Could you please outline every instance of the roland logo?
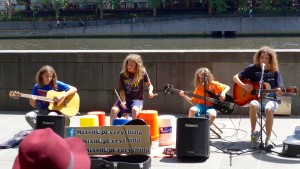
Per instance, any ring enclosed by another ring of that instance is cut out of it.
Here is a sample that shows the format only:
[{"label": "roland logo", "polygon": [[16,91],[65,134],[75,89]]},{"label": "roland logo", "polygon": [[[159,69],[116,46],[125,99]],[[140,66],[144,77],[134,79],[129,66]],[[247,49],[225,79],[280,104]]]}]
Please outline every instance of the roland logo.
[{"label": "roland logo", "polygon": [[198,124],[185,124],[185,127],[191,127],[198,128]]},{"label": "roland logo", "polygon": [[41,122],[45,125],[54,125],[54,124],[53,120],[52,122],[46,121]]}]

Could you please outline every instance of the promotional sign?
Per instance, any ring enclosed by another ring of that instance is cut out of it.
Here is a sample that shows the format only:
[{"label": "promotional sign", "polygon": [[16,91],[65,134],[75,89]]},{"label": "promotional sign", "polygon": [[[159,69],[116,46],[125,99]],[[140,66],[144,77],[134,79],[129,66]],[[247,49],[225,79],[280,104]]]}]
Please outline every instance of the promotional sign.
[{"label": "promotional sign", "polygon": [[123,126],[111,126],[89,127],[66,127],[65,132],[65,137],[76,137],[80,138],[85,142],[89,155],[118,155],[122,154],[133,155],[146,155],[150,154],[151,146],[150,133],[150,129],[148,125],[125,125]]}]

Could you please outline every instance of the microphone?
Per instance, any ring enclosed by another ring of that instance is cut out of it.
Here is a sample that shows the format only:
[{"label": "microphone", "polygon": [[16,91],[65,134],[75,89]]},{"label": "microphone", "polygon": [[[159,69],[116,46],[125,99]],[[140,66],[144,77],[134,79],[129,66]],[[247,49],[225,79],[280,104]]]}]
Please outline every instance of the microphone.
[{"label": "microphone", "polygon": [[206,84],[207,80],[207,72],[205,68],[202,73],[202,79],[204,84]]},{"label": "microphone", "polygon": [[207,76],[207,73],[205,68],[202,73],[203,76]]},{"label": "microphone", "polygon": [[261,66],[263,72],[265,68],[265,63],[262,63]]}]

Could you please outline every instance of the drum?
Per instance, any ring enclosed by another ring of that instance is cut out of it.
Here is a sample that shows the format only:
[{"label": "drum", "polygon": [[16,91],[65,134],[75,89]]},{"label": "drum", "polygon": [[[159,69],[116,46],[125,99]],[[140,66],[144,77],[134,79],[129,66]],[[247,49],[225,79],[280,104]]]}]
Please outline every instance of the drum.
[{"label": "drum", "polygon": [[158,124],[158,120],[157,115],[158,117],[158,111],[154,110],[143,110],[138,114],[138,118],[143,119],[150,127],[151,140],[154,141],[158,141],[159,139],[159,133]]},{"label": "drum", "polygon": [[106,119],[105,112],[103,111],[90,111],[92,112],[88,112],[87,115],[97,115],[98,116],[98,120],[99,126],[106,126],[106,122],[105,117]]},{"label": "drum", "polygon": [[163,116],[158,116],[158,120],[159,136],[159,145],[162,146],[169,146],[175,144],[176,140],[176,120],[175,116],[169,115],[161,115]]},{"label": "drum", "polygon": [[98,117],[99,116],[93,115],[87,115],[83,116],[80,116],[80,127],[88,127],[99,126]]},{"label": "drum", "polygon": [[115,126],[120,125],[124,125],[131,120],[128,119],[122,118],[116,118],[112,120],[112,125]]}]

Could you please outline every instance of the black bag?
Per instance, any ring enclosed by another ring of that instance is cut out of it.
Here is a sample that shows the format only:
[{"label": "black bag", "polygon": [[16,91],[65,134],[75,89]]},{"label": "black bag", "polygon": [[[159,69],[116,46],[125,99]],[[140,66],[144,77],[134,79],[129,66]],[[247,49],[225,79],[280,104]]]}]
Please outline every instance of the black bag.
[{"label": "black bag", "polygon": [[14,135],[14,137],[5,142],[0,144],[0,149],[5,149],[12,148],[18,146],[25,137],[26,136],[33,131],[31,130],[25,130],[21,131],[18,133]]},{"label": "black bag", "polygon": [[125,155],[127,156],[119,155],[115,155],[111,156],[100,158],[91,157],[91,169],[150,169],[151,167],[151,157],[147,155]]}]

